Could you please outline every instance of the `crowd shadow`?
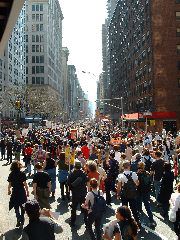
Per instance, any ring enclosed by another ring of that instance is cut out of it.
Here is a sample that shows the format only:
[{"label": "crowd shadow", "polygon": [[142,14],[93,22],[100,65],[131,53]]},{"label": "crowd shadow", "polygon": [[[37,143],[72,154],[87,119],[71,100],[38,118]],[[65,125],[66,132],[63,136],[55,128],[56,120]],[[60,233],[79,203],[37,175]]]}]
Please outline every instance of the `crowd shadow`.
[{"label": "crowd shadow", "polygon": [[15,228],[10,230],[9,230],[6,232],[0,235],[0,240],[17,240],[21,237],[22,233],[22,229]]},{"label": "crowd shadow", "polygon": [[69,203],[70,202],[64,201],[59,202],[58,200],[59,203],[56,208],[55,211],[62,213],[60,214],[62,215],[68,212],[69,212],[69,207],[68,209],[69,205],[68,207]]}]

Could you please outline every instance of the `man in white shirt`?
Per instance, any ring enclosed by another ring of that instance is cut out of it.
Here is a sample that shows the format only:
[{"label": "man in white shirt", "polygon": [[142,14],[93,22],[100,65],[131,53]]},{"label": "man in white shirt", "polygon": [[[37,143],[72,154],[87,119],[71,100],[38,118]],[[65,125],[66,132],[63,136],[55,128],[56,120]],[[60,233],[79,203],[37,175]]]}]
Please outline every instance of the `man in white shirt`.
[{"label": "man in white shirt", "polygon": [[139,182],[137,174],[134,172],[130,171],[130,167],[131,167],[130,163],[127,159],[123,164],[124,172],[118,175],[117,193],[118,194],[116,195],[121,197],[122,205],[130,206],[132,212],[135,219],[139,226],[140,226],[140,222],[138,210],[137,205],[137,188],[136,188],[139,184]]},{"label": "man in white shirt", "polygon": [[[92,208],[94,204],[95,196],[96,195],[98,196],[100,193],[102,196],[102,192],[101,194],[99,190],[98,192],[98,181],[94,178],[93,177],[90,181],[90,186],[92,189],[92,191],[88,192],[85,199],[85,203],[83,205],[82,203],[82,208],[83,208],[87,209],[88,213],[87,221],[86,226],[89,233],[91,239],[96,239],[101,240],[102,238],[101,229],[101,225],[102,215],[95,216],[93,212],[92,213]],[[95,225],[96,237],[92,228],[93,223],[95,223]]]}]

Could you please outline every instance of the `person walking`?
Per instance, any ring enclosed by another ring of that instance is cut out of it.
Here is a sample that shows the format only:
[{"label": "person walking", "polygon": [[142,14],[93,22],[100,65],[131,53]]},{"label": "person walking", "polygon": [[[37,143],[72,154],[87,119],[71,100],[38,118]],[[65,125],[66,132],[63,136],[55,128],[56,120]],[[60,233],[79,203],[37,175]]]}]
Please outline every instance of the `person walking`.
[{"label": "person walking", "polygon": [[26,169],[27,172],[30,177],[31,174],[31,164],[33,149],[31,146],[31,144],[32,143],[28,142],[27,143],[24,150],[24,158]]},{"label": "person walking", "polygon": [[[114,229],[113,233],[115,237],[115,239],[132,240],[137,240],[138,226],[138,225],[134,219],[132,217],[130,209],[126,206],[120,206],[116,211],[116,217],[118,221],[118,222]],[[121,237],[122,235],[122,239]]]},{"label": "person walking", "polygon": [[178,183],[177,186],[177,192],[173,193],[171,196],[170,202],[172,206],[172,211],[175,212],[176,220],[175,218],[174,226],[174,230],[178,238],[178,240],[180,239],[180,183]]},{"label": "person walking", "polygon": [[[97,179],[93,178],[90,181],[90,187],[92,190],[87,193],[84,204],[82,204],[82,207],[88,211],[87,219],[87,223],[86,226],[90,236],[91,240],[96,240],[96,239],[100,240],[102,239],[101,234],[101,224],[102,218],[106,208],[106,202],[102,195],[103,195],[98,189],[98,183]],[[95,235],[92,228],[93,223],[95,223],[95,227],[96,237]]]},{"label": "person walking", "polygon": [[168,217],[169,205],[169,201],[173,192],[173,190],[174,174],[171,170],[171,164],[169,163],[164,163],[164,170],[161,182],[159,194],[158,199],[158,201],[161,205],[163,211],[163,215],[166,219]]},{"label": "person walking", "polygon": [[33,193],[35,198],[38,201],[41,208],[48,208],[49,210],[50,206],[49,202],[49,198],[51,191],[51,179],[48,173],[43,171],[43,167],[41,163],[37,163],[35,167],[36,167],[37,171],[33,178]]},{"label": "person walking", "polygon": [[69,173],[68,170],[69,172],[69,165],[66,164],[65,159],[65,152],[61,152],[59,156],[59,161],[57,162],[58,168],[58,178],[60,185],[61,195],[61,199],[64,200],[65,200],[64,188],[66,188],[66,196],[69,201],[70,199],[69,187],[67,181]]},{"label": "person walking", "polygon": [[139,184],[137,187],[137,194],[138,210],[140,214],[142,211],[142,204],[143,202],[148,216],[149,218],[149,227],[155,227],[156,225],[155,221],[154,220],[151,208],[150,201],[151,186],[152,182],[151,176],[149,172],[145,170],[145,163],[141,162],[139,162],[138,165],[138,169],[137,173],[139,182]]},{"label": "person walking", "polygon": [[5,160],[5,159],[6,145],[5,140],[6,139],[2,138],[0,143],[1,153],[1,160]]},{"label": "person walking", "polygon": [[[68,185],[72,193],[72,197],[71,212],[71,217],[70,224],[72,227],[75,226],[76,216],[76,212],[78,204],[80,204],[80,207],[85,201],[85,197],[87,193],[87,186],[88,178],[84,171],[82,169],[81,162],[77,160],[75,162],[74,170],[69,174],[68,179]],[[85,210],[81,210],[84,214],[84,220],[86,224],[87,213],[86,215]]]},{"label": "person walking", "polygon": [[6,147],[7,153],[7,164],[11,164],[12,162],[13,148],[13,143],[11,139],[9,138],[7,141]]},{"label": "person walking", "polygon": [[55,197],[56,183],[56,168],[57,164],[55,160],[51,157],[51,153],[50,152],[46,152],[46,160],[45,160],[43,165],[44,171],[48,173],[51,179],[51,187],[52,197]]},{"label": "person walking", "polygon": [[130,162],[127,160],[126,160],[123,165],[124,171],[123,173],[118,175],[117,192],[117,196],[120,197],[121,197],[122,205],[124,205],[128,206],[128,203],[135,219],[139,226],[140,226],[140,221],[138,209],[137,204],[137,187],[139,184],[139,182],[137,174],[134,172],[130,171],[130,166],[131,168]]},{"label": "person walking", "polygon": [[160,158],[162,157],[162,153],[160,151],[156,151],[154,155],[155,156],[155,160],[152,164],[151,169],[151,174],[153,177],[155,191],[155,195],[157,204],[159,204],[158,201],[158,197],[160,189],[162,176],[163,176],[164,166],[164,161]]},{"label": "person walking", "polygon": [[34,198],[33,200],[28,200],[25,204],[25,212],[26,212],[29,219],[29,224],[23,229],[22,234],[20,240],[55,240],[55,233],[62,233],[63,229],[62,228],[53,217],[50,212],[51,211],[43,209],[43,215],[42,217],[41,212],[39,204]]},{"label": "person walking", "polygon": [[23,204],[27,201],[27,197],[29,197],[28,184],[27,186],[26,179],[27,181],[25,173],[21,171],[22,166],[18,160],[15,160],[11,165],[10,170],[11,172],[8,177],[8,183],[9,181],[8,188],[8,195],[12,195],[10,197],[9,205],[9,209],[10,211],[13,207],[15,210],[17,221],[16,227],[18,227],[23,226],[24,222],[24,211]]}]

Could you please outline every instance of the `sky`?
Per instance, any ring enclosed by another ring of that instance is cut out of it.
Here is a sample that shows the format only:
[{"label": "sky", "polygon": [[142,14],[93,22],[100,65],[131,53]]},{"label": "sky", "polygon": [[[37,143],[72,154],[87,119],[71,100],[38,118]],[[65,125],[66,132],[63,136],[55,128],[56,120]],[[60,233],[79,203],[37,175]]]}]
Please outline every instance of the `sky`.
[{"label": "sky", "polygon": [[62,11],[64,17],[63,22],[63,46],[68,48],[70,52],[68,64],[76,65],[77,72],[78,78],[82,87],[84,91],[88,96],[89,100],[94,101],[96,98],[97,82],[99,75],[102,71],[102,25],[105,21],[106,15],[106,0],[59,0]]}]

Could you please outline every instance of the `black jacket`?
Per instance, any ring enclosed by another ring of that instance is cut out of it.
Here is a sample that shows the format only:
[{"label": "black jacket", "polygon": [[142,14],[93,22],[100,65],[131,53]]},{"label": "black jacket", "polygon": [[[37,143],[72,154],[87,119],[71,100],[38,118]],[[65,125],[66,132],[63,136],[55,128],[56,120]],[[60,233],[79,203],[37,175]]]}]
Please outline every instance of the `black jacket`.
[{"label": "black jacket", "polygon": [[[72,171],[68,177],[68,184],[70,188],[71,192],[72,190],[72,195],[77,196],[86,196],[87,192],[87,188],[86,185],[87,187],[88,178],[84,171],[82,170],[74,170],[73,173]],[[82,179],[77,186],[72,186],[73,183],[78,177]]]}]

